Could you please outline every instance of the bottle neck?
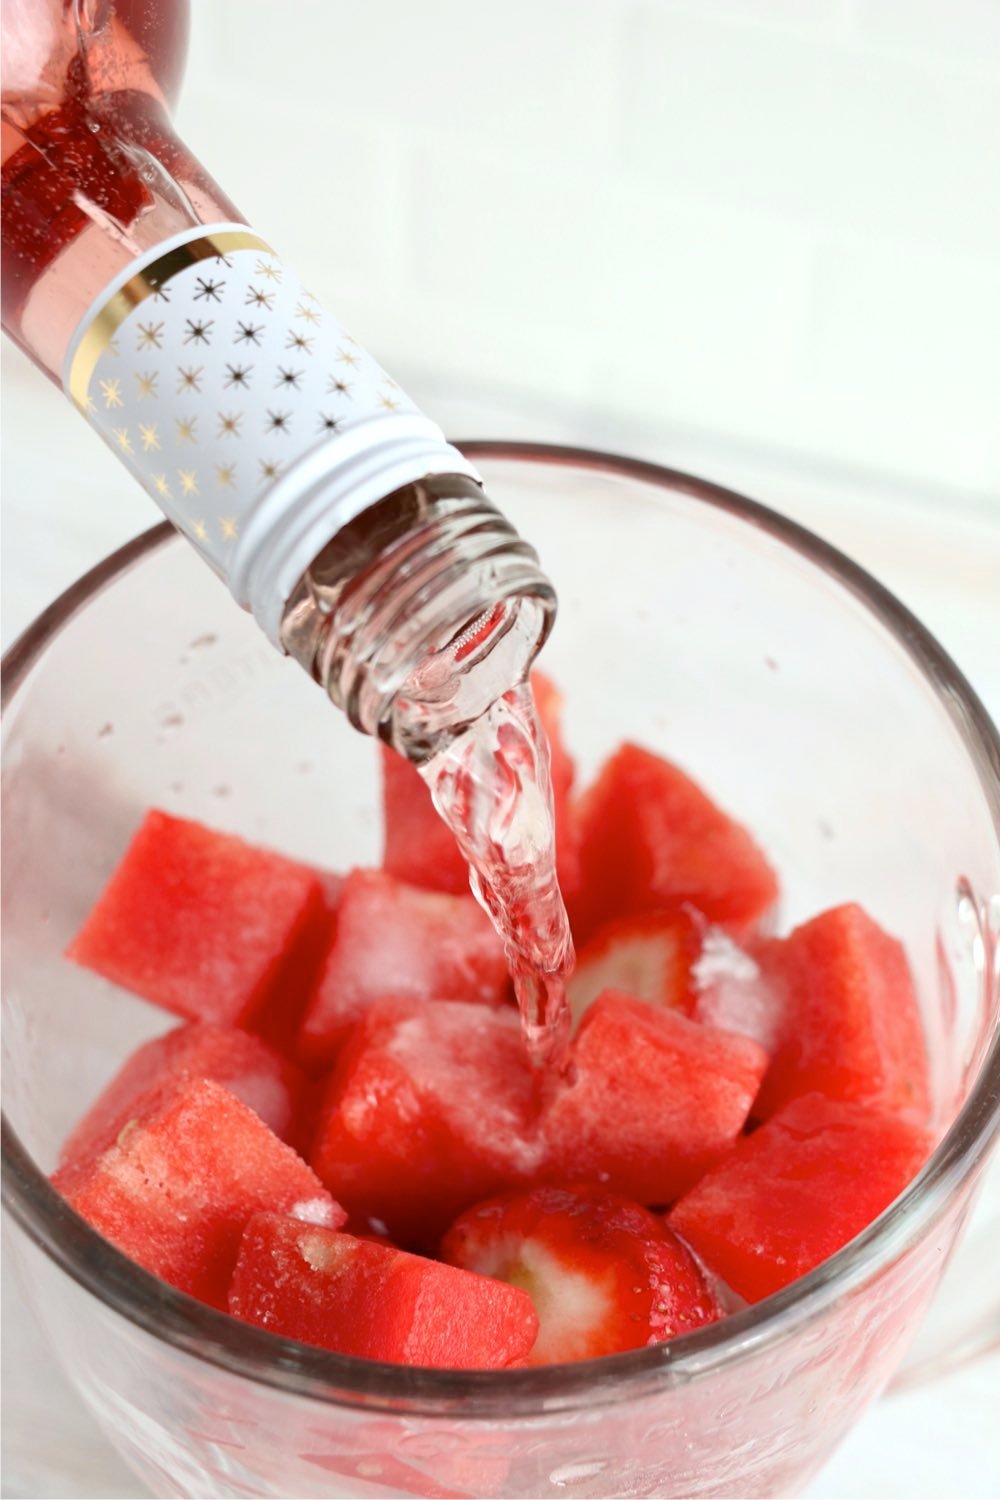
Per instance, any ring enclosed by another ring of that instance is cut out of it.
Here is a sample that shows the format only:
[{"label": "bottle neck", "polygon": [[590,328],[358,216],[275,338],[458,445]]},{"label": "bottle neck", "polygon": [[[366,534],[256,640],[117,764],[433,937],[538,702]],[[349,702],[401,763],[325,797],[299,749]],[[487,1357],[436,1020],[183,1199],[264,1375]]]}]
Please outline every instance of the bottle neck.
[{"label": "bottle neck", "polygon": [[524,676],[552,626],[556,604],[554,591],[541,570],[535,553],[472,480],[460,475],[438,475],[400,489],[345,526],[309,567],[289,600],[280,634],[283,646],[310,673],[359,730],[379,737],[418,764],[437,753]]},{"label": "bottle neck", "polygon": [[4,329],[49,376],[59,381],[66,349],[83,311],[125,267],[160,244],[200,224],[236,221],[239,213],[172,130],[167,104],[176,89],[186,41],[187,4],[181,0],[158,6],[69,4],[61,0],[12,0],[3,10],[3,89],[2,300]]}]

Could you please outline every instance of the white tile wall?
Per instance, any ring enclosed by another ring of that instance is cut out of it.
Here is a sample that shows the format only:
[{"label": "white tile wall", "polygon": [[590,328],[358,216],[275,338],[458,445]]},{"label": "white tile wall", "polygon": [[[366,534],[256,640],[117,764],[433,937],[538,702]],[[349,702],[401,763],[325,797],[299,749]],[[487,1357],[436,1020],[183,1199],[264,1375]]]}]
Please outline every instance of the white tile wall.
[{"label": "white tile wall", "polygon": [[191,57],[179,121],[187,137],[252,218],[410,385],[544,404],[552,412],[586,411],[595,442],[612,430],[643,447],[674,431],[739,442],[836,472],[866,473],[974,503],[1000,505],[1000,11],[997,0],[440,0],[360,6],[347,0],[196,0]]}]

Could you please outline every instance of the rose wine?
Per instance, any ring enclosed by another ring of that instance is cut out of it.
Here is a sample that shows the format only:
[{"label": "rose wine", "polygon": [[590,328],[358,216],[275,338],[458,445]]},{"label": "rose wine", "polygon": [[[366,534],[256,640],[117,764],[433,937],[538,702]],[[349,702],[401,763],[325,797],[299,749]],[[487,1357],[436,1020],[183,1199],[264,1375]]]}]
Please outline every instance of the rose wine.
[{"label": "rose wine", "polygon": [[473,887],[506,939],[529,1043],[538,1057],[559,1058],[566,1028],[559,986],[572,952],[552,858],[553,836],[544,739],[531,703],[526,673],[552,625],[556,598],[534,552],[484,494],[476,471],[254,230],[175,135],[168,116],[187,42],[184,0],[5,0],[3,15],[3,327],[56,382],[279,649],[299,661],[360,730],[379,736],[424,769],[437,803],[473,865]]},{"label": "rose wine", "polygon": [[503,937],[529,1052],[536,1064],[561,1072],[566,1064],[570,1017],[566,986],[574,955],[568,921],[557,878],[552,795],[547,743],[528,684],[525,680],[500,698],[462,734],[453,739],[421,768],[439,812],[451,828],[470,867],[472,889]]}]

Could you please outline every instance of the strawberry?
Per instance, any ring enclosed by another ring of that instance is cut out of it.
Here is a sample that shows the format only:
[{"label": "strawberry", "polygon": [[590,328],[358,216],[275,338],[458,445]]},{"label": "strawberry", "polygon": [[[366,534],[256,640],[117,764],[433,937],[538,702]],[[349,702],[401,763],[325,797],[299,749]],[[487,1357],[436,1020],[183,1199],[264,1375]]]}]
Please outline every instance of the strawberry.
[{"label": "strawberry", "polygon": [[620,918],[602,926],[580,951],[567,991],[575,1023],[604,990],[615,989],[664,1009],[690,1014],[695,997],[692,970],[701,950],[700,924],[690,912],[681,911]]},{"label": "strawberry", "polygon": [[539,1317],[539,1334],[527,1362],[538,1365],[595,1357],[662,1342],[710,1323],[723,1315],[720,1306],[688,1250],[658,1218],[638,1205],[601,1189],[540,1187],[527,1192],[497,1197],[473,1207],[459,1217],[444,1238],[441,1255],[448,1263],[511,1283],[529,1292]]}]

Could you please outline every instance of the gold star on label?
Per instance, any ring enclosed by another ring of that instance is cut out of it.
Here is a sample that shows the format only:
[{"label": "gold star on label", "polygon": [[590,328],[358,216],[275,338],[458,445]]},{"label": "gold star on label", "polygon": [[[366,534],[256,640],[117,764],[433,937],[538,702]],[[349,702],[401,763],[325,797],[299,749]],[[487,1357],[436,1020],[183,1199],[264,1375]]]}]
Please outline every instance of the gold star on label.
[{"label": "gold star on label", "polygon": [[174,418],[177,431],[177,441],[197,443],[196,428],[198,418],[196,416],[187,418]]},{"label": "gold star on label", "polygon": [[251,286],[248,290],[245,300],[245,305],[262,307],[269,311],[272,310],[275,293]]},{"label": "gold star on label", "polygon": [[117,338],[113,338],[108,341],[107,347],[107,351],[110,356],[116,358],[120,357],[120,347]]},{"label": "gold star on label", "polygon": [[113,429],[115,439],[119,447],[123,452],[131,454],[133,450],[127,428],[123,427]]},{"label": "gold star on label", "polygon": [[220,516],[218,519],[223,539],[226,540],[233,540],[238,536],[237,525],[235,518]]},{"label": "gold star on label", "polygon": [[140,401],[149,398],[154,399],[158,398],[157,384],[159,375],[156,371],[141,373],[136,373],[135,378],[137,385],[137,396]]},{"label": "gold star on label", "polygon": [[179,395],[188,389],[200,394],[201,388],[200,383],[204,367],[178,367],[178,376],[177,391]]},{"label": "gold star on label", "polygon": [[100,386],[106,409],[121,408],[124,404],[120,391],[120,377],[106,380],[99,380]]},{"label": "gold star on label", "polygon": [[209,278],[197,277],[196,282],[197,290],[193,293],[194,300],[221,302],[221,292],[225,285],[225,281],[214,281]]},{"label": "gold star on label", "polygon": [[258,259],[255,264],[255,272],[265,276],[274,281],[280,282],[282,278],[282,273],[280,269],[273,264],[266,262],[262,259]]},{"label": "gold star on label", "polygon": [[170,498],[170,491],[165,474],[158,474],[153,476],[153,483],[158,495],[162,498]]},{"label": "gold star on label", "polygon": [[291,330],[289,334],[285,347],[287,349],[294,349],[309,354],[312,352],[312,346],[315,338],[304,336],[296,330]]},{"label": "gold star on label", "polygon": [[351,395],[352,385],[337,377],[331,377],[329,383],[327,390],[327,394],[334,394],[344,396],[351,400]]},{"label": "gold star on label", "polygon": [[137,324],[137,348],[141,350],[147,348],[162,349],[162,335],[164,327],[164,322],[155,323]]},{"label": "gold star on label", "polygon": [[243,419],[243,413],[227,413],[217,412],[219,426],[217,435],[221,437],[230,436],[238,437],[240,424]]},{"label": "gold star on label", "polygon": [[161,445],[159,441],[157,423],[147,424],[139,423],[139,430],[140,437],[145,452],[160,451]]},{"label": "gold star on label", "polygon": [[318,325],[320,321],[320,314],[316,309],[306,306],[300,301],[296,306],[294,317],[303,319],[313,325]]},{"label": "gold star on label", "polygon": [[380,393],[378,400],[380,405],[388,411],[394,411],[399,409],[399,402],[389,395],[385,393]]},{"label": "gold star on label", "polygon": [[215,468],[217,483],[220,487],[232,487],[234,483],[235,464],[227,465],[216,465]]},{"label": "gold star on label", "polygon": [[280,476],[281,470],[280,462],[268,460],[259,460],[262,478],[269,480],[274,480]]},{"label": "gold star on label", "polygon": [[198,520],[193,523],[193,531],[195,536],[199,541],[204,542],[208,540],[208,533],[204,521]]},{"label": "gold star on label", "polygon": [[346,365],[353,369],[357,367],[359,363],[359,356],[349,351],[339,347],[336,357],[337,361]]},{"label": "gold star on label", "polygon": [[183,495],[187,496],[199,494],[196,475],[195,471],[190,471],[178,469],[177,472]]},{"label": "gold star on label", "polygon": [[207,345],[211,342],[210,331],[214,325],[214,320],[187,319],[185,323],[186,333],[182,340],[183,344],[196,343],[203,343]]}]

